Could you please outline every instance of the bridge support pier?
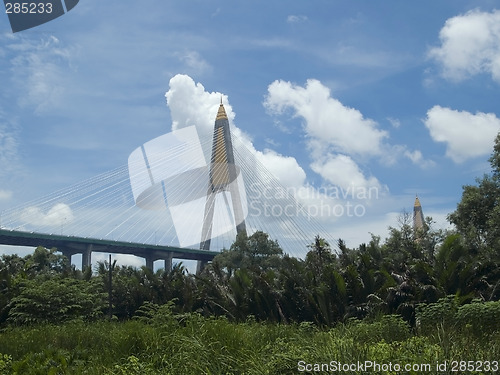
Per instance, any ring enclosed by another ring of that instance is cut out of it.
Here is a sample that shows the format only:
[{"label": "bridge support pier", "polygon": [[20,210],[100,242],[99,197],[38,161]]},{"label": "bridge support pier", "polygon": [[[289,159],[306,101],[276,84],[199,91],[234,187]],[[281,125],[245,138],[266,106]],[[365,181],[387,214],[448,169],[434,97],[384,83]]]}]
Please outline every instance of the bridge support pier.
[{"label": "bridge support pier", "polygon": [[173,254],[171,251],[164,260],[164,271],[166,272],[170,272],[172,269],[172,262]]},{"label": "bridge support pier", "polygon": [[150,269],[152,272],[153,270],[154,261],[153,256],[148,254],[149,255],[145,255],[144,257],[146,261],[146,268]]},{"label": "bridge support pier", "polygon": [[87,245],[86,249],[82,251],[82,270],[83,270],[87,267],[91,267],[91,258],[93,246],[94,245],[90,244],[88,245]]},{"label": "bridge support pier", "polygon": [[68,264],[71,265],[71,257],[75,253],[67,249],[60,249],[61,252],[63,256],[65,256],[68,260]]},{"label": "bridge support pier", "polygon": [[197,262],[197,268],[196,273],[199,274],[202,270],[203,272],[203,270],[208,263],[207,261],[199,260]]}]

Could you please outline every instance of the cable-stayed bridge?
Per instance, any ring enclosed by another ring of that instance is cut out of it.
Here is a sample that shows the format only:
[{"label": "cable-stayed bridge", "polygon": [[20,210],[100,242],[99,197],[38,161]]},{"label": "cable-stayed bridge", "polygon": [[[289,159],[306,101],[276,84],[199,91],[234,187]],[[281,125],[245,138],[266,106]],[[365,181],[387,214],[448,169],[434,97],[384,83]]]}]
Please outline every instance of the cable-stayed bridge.
[{"label": "cable-stayed bridge", "polygon": [[144,258],[147,267],[153,268],[153,261],[163,260],[166,269],[171,268],[172,258],[198,260],[199,267],[212,259],[221,249],[230,247],[239,232],[244,232],[249,235],[258,230],[264,231],[279,242],[284,251],[295,256],[303,256],[315,235],[328,236],[305,206],[298,202],[295,191],[285,188],[262,163],[258,153],[250,150],[246,141],[232,133],[222,102],[218,110],[212,136],[200,136],[194,126],[182,128],[149,141],[132,152],[126,165],[14,208],[2,211],[0,215],[0,243],[5,245],[54,247],[69,257],[76,254],[82,254],[82,267],[90,266],[92,252],[131,254]]}]

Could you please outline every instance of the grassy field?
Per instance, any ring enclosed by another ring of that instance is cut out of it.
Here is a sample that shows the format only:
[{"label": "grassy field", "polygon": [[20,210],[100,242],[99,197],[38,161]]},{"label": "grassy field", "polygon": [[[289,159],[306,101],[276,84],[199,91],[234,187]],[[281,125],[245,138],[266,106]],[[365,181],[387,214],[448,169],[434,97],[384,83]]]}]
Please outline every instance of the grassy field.
[{"label": "grassy field", "polygon": [[[169,316],[123,322],[98,321],[93,323],[75,322],[58,325],[10,328],[0,333],[0,374],[173,374],[256,374],[340,373],[419,374],[467,373],[466,361],[472,361],[475,370],[481,367],[482,371],[474,373],[494,373],[495,362],[500,360],[500,332],[484,333],[479,337],[466,331],[437,325],[434,332],[428,332],[424,335],[413,332],[398,316],[384,316],[373,322],[353,321],[327,329],[320,329],[310,324],[290,325],[258,323],[252,320],[242,323],[232,323],[223,318],[203,318],[195,313],[181,316]],[[437,371],[437,363],[442,369],[446,361],[446,371]],[[452,366],[456,366],[457,372],[452,372]],[[359,363],[365,366],[353,368]]]}]

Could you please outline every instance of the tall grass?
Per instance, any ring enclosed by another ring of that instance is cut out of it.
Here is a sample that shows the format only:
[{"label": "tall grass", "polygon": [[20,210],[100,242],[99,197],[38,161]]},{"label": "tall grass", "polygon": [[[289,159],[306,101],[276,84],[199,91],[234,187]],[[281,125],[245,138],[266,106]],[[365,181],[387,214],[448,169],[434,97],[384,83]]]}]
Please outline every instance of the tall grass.
[{"label": "tall grass", "polygon": [[189,314],[181,317],[164,317],[159,324],[152,321],[109,322],[105,321],[89,323],[79,322],[7,329],[0,333],[0,370],[6,374],[142,374],[215,374],[298,374],[298,362],[326,364],[335,361],[350,363],[373,361],[380,363],[433,363],[446,360],[491,360],[500,358],[500,333],[492,333],[486,340],[459,333],[452,335],[447,331],[429,335],[414,335],[400,318],[390,316],[371,323],[354,321],[326,330],[319,329],[310,324],[288,325],[258,323],[252,320],[242,323],[232,323],[223,318],[204,318],[196,314]]}]

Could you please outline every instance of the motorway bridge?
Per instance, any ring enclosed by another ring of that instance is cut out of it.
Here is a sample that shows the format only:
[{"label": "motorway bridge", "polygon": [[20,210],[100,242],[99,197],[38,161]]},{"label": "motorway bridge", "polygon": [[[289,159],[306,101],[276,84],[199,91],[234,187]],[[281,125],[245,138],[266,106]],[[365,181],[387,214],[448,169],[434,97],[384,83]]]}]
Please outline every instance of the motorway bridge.
[{"label": "motorway bridge", "polygon": [[146,244],[81,237],[39,233],[5,229],[0,229],[0,244],[8,245],[33,247],[42,246],[46,248],[55,248],[60,252],[71,260],[71,256],[75,254],[82,254],[82,269],[91,266],[91,256],[92,252],[98,252],[124,254],[129,254],[145,258],[147,267],[152,270],[154,261],[162,259],[165,263],[165,270],[170,270],[172,266],[172,259],[195,260],[206,262],[211,261],[219,252],[215,251],[201,250],[160,245]]}]

